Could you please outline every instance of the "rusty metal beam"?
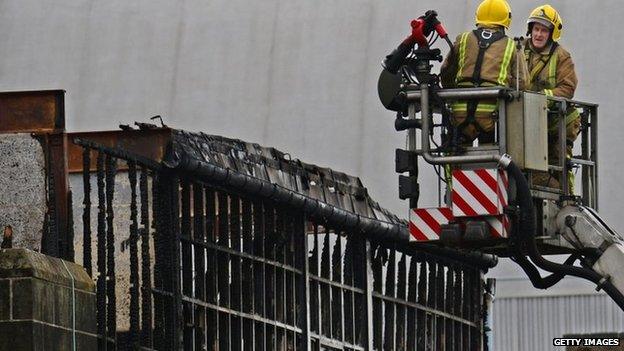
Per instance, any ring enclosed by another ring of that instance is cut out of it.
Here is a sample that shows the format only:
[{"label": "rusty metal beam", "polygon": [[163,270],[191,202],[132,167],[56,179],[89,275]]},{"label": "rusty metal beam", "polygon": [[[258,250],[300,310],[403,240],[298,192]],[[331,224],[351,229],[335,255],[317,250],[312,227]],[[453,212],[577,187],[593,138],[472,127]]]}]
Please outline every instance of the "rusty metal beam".
[{"label": "rusty metal beam", "polygon": [[35,133],[33,135],[40,143],[45,155],[47,184],[48,208],[48,221],[47,230],[42,239],[42,252],[49,255],[73,261],[73,236],[69,227],[70,221],[69,217],[71,212],[69,208],[69,186],[67,174],[67,160],[66,156],[67,142],[67,135],[62,131]]},{"label": "rusty metal beam", "polygon": [[[83,167],[82,154],[83,150],[82,147],[72,143],[75,138],[92,141],[101,145],[113,148],[119,147],[128,152],[159,162],[163,159],[167,145],[170,143],[172,134],[171,129],[167,128],[161,128],[149,130],[133,130],[125,131],[121,130],[109,131],[81,132],[68,133],[69,146],[68,151],[69,172],[72,173],[82,172]],[[92,150],[91,157],[91,163],[90,170],[95,172],[96,168],[95,161],[97,157],[96,152]],[[119,170],[124,170],[125,164],[120,164]]]},{"label": "rusty metal beam", "polygon": [[44,91],[0,92],[0,133],[13,133],[44,132],[61,131],[65,128],[64,105],[64,90],[48,90]]},{"label": "rusty metal beam", "polygon": [[30,91],[0,92],[0,134],[17,133],[32,133],[35,138],[40,141],[46,157],[46,165],[47,187],[49,201],[48,206],[49,219],[47,232],[42,240],[42,251],[47,254],[73,261],[73,233],[70,227],[69,190],[67,171],[67,137],[65,133],[64,98],[65,90],[47,90],[45,91]]},{"label": "rusty metal beam", "polygon": [[48,134],[47,141],[47,149],[49,160],[47,172],[49,181],[55,183],[48,186],[49,190],[54,189],[53,194],[49,194],[55,209],[54,213],[56,217],[58,246],[59,252],[59,256],[67,260],[73,261],[73,237],[70,238],[69,217],[71,212],[69,208],[69,182],[67,170],[67,157],[66,152],[68,144],[66,134],[62,132]]}]

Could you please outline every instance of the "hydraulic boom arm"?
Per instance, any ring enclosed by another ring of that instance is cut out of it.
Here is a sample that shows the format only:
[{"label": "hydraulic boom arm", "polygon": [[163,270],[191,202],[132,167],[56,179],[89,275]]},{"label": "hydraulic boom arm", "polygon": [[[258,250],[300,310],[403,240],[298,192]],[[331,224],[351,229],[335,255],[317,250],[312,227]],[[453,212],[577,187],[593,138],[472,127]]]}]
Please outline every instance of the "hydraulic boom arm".
[{"label": "hydraulic boom arm", "polygon": [[556,220],[557,229],[563,239],[561,245],[567,245],[583,256],[582,263],[587,269],[591,269],[602,277],[598,284],[599,289],[605,282],[609,282],[621,295],[624,291],[624,241],[620,235],[607,226],[592,208],[581,206],[569,205],[561,209],[557,215]]}]

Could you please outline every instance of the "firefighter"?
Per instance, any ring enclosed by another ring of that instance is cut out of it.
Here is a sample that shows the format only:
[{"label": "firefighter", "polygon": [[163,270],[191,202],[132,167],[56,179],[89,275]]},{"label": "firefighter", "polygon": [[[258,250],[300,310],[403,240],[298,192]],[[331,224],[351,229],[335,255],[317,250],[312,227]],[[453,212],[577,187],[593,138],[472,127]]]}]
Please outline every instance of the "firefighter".
[{"label": "firefighter", "polygon": [[[519,89],[524,90],[528,77],[523,50],[517,52],[514,40],[505,35],[505,30],[509,28],[511,21],[511,10],[509,4],[504,0],[483,0],[476,10],[476,29],[460,34],[455,41],[453,50],[448,54],[441,68],[441,82],[444,88],[498,86],[515,87],[517,80]],[[479,144],[494,142],[495,119],[497,112],[497,100],[479,100],[457,101],[451,104],[452,116],[451,122],[459,134],[461,144],[471,145],[475,138],[479,139]]]},{"label": "firefighter", "polygon": [[[542,5],[532,11],[527,21],[527,34],[528,38],[525,43],[525,53],[529,75],[528,90],[542,92],[547,95],[572,99],[577,86],[577,78],[570,53],[559,44],[563,27],[562,19],[556,10],[551,5]],[[581,124],[578,110],[571,106],[566,113],[566,139],[567,148],[566,153],[569,159],[572,155],[572,146],[580,131]],[[555,164],[559,163],[558,119],[553,117],[549,122],[549,163]],[[535,184],[553,187],[559,187],[559,182],[553,174],[547,173],[537,173],[533,179]],[[568,175],[571,193],[573,193],[573,174],[569,170]]]}]

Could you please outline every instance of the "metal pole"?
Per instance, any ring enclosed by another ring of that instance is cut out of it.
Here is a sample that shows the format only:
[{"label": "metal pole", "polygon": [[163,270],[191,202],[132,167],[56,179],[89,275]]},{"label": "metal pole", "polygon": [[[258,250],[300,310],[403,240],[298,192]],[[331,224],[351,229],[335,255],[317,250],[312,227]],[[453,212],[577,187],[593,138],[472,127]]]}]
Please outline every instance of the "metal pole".
[{"label": "metal pole", "polygon": [[500,98],[496,101],[498,101],[498,133],[499,153],[502,155],[507,153],[506,144],[506,104],[504,100]]},{"label": "metal pole", "polygon": [[493,326],[493,303],[495,298],[496,288],[496,279],[488,278],[486,281],[486,287],[484,297],[484,312],[485,316],[484,321],[484,331],[485,347],[489,350],[493,350],[492,340],[493,334],[492,330]]},{"label": "metal pole", "polygon": [[559,166],[562,167],[560,182],[562,189],[563,195],[571,195],[569,190],[568,177],[568,173],[569,169],[566,166],[567,155],[566,132],[566,121],[567,103],[562,101],[559,110],[559,120],[558,127],[559,139],[558,141],[560,150],[559,151]]},{"label": "metal pole", "polygon": [[598,141],[597,137],[598,129],[598,117],[597,112],[598,106],[594,106],[591,110],[591,117],[590,121],[591,125],[591,149],[590,156],[594,162],[593,171],[593,200],[592,207],[597,211],[599,210],[598,193]]},{"label": "metal pole", "polygon": [[484,162],[499,162],[501,158],[501,155],[473,155],[451,156],[442,156],[438,157],[431,155],[430,151],[429,134],[430,125],[429,112],[428,85],[423,83],[421,86],[421,95],[420,99],[421,103],[421,119],[422,123],[421,146],[421,154],[425,160],[427,162],[431,164],[458,164]]},{"label": "metal pole", "polygon": [[[412,128],[408,129],[408,142],[407,149],[411,152],[415,152],[417,143],[416,142],[416,130],[415,128]],[[414,103],[412,103],[408,105],[408,119],[411,120],[415,120],[416,118],[416,107]]]},{"label": "metal pole", "polygon": [[[500,88],[481,88],[459,89],[445,89],[437,91],[436,94],[443,99],[488,99],[486,98],[493,99],[500,98],[505,92],[506,88],[498,87]],[[426,94],[424,93],[423,88],[424,83],[419,86],[419,90],[409,90],[400,94],[404,94],[408,101],[415,101],[422,100]]]},{"label": "metal pole", "polygon": [[310,342],[310,278],[308,254],[309,253],[308,238],[306,231],[306,219],[302,216],[297,216],[296,221],[295,237],[301,240],[300,246],[303,250],[298,250],[297,259],[299,261],[297,265],[301,270],[303,275],[299,287],[299,296],[301,296],[305,302],[299,305],[300,310],[302,334],[302,351],[311,351]]},{"label": "metal pole", "polygon": [[[591,109],[585,109],[581,115],[581,124],[588,128],[581,128],[581,158],[588,163],[583,165],[581,174],[582,178],[582,200],[584,205],[587,206],[593,207],[593,195],[591,186],[593,185],[590,179],[593,169],[595,165],[591,163],[591,159],[589,147],[589,128],[588,123],[591,119]],[[589,115],[585,114],[589,111]]]},{"label": "metal pole", "polygon": [[170,252],[167,254],[169,260],[168,265],[169,283],[170,292],[172,295],[172,300],[170,304],[170,310],[166,311],[171,313],[167,318],[171,318],[170,325],[171,329],[168,334],[171,338],[170,342],[174,349],[181,349],[183,333],[184,323],[182,315],[182,296],[180,276],[181,268],[180,245],[181,245],[179,197],[180,180],[177,175],[172,175],[165,180],[167,183],[168,200],[167,207],[169,218],[167,218],[169,227],[167,230],[170,237],[166,239],[168,242]]},{"label": "metal pole", "polygon": [[[366,350],[374,350],[373,343],[373,303],[372,299],[373,291],[373,281],[372,262],[372,258],[371,245],[369,239],[364,239],[365,261],[365,290],[366,306],[367,316],[366,314],[367,324],[366,322],[367,329]],[[379,323],[382,321],[376,321]]]},{"label": "metal pole", "polygon": [[421,135],[421,140],[422,148],[423,152],[428,152],[430,149],[430,144],[429,135],[430,129],[429,106],[429,90],[428,84],[422,83],[420,86],[421,92],[422,94],[420,99],[421,101],[421,120],[422,124]]}]

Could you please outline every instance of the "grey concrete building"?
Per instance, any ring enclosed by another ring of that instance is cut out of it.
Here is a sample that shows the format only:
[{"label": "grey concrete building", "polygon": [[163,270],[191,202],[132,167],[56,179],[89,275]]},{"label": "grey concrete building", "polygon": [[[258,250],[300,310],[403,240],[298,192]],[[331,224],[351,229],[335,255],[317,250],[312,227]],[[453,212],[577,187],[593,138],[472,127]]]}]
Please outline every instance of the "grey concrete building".
[{"label": "grey concrete building", "polygon": [[[112,129],[119,125],[161,114],[167,124],[180,128],[234,137],[287,150],[305,160],[360,176],[368,184],[371,195],[397,214],[407,214],[407,204],[398,200],[393,150],[405,144],[405,134],[393,131],[393,114],[383,109],[377,98],[376,85],[381,59],[409,33],[409,21],[431,7],[438,10],[451,35],[472,27],[474,10],[479,1],[399,1],[347,0],[336,1],[272,0],[263,1],[183,0],[96,1],[88,0],[8,0],[0,2],[0,52],[0,90],[66,89],[68,129],[72,131]],[[619,185],[624,124],[619,112],[623,49],[618,38],[624,12],[624,6],[620,0],[556,0],[551,2],[561,13],[565,22],[562,43],[572,52],[580,82],[576,98],[600,103],[600,215],[617,230],[624,227],[624,219],[620,214],[620,201],[624,196],[624,188]],[[537,295],[513,265],[504,262],[492,275],[499,278],[499,298],[495,305],[495,345],[501,350],[511,349],[506,342],[515,343],[519,350],[549,349],[544,346],[526,346],[505,332],[520,328],[518,316],[530,316],[546,326],[560,325],[562,320],[574,320],[574,310],[587,311],[581,319],[590,322],[571,324],[565,329],[540,328],[540,334],[516,334],[524,340],[545,340],[565,333],[622,331],[622,314],[600,294],[579,295],[580,283],[565,279],[559,294],[569,302],[558,305],[563,298]],[[524,35],[524,17],[541,1],[511,1],[513,12],[512,35]],[[422,205],[435,203],[437,196],[433,187],[423,186]],[[422,169],[421,185],[436,181],[432,169]],[[558,308],[556,313],[544,313],[544,300],[549,308]],[[603,322],[604,310],[614,315]],[[511,291],[523,291],[521,295],[506,295]],[[517,290],[515,284],[523,284],[523,290]]]}]

